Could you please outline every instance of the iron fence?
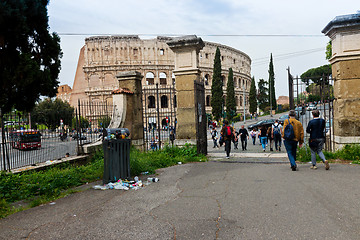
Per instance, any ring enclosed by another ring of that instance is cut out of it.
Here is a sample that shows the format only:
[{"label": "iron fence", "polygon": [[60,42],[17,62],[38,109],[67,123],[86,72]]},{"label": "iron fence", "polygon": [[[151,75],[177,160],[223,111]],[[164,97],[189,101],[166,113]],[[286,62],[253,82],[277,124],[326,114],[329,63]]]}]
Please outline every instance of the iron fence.
[{"label": "iron fence", "polygon": [[15,111],[5,114],[1,117],[0,160],[0,171],[7,171],[18,168],[28,166],[35,165],[39,163],[55,160],[70,156],[82,154],[82,147],[86,144],[101,140],[102,128],[107,126],[110,121],[113,107],[105,102],[98,102],[96,103],[79,101],[78,105],[75,109],[74,117],[71,124],[65,124],[61,119],[57,119],[58,124],[54,127],[50,127],[42,123],[31,121],[31,114]]},{"label": "iron fence", "polygon": [[[334,115],[333,110],[334,95],[333,91],[334,81],[330,75],[325,75],[318,77],[311,77],[304,79],[297,77],[294,78],[289,72],[289,87],[289,91],[290,103],[290,108],[296,111],[298,120],[302,123],[304,129],[305,137],[304,135],[305,144],[307,144],[311,134],[306,133],[306,129],[308,122],[312,119],[311,110],[316,109],[320,110],[320,117],[324,119],[326,123],[325,130],[326,141],[325,144],[325,150],[330,151],[334,151],[334,126],[333,121]],[[308,90],[313,78],[319,79],[318,83],[313,86],[317,86],[317,93],[318,99],[309,101]]]},{"label": "iron fence", "polygon": [[160,148],[167,143],[171,144],[170,139],[170,134],[172,130],[175,135],[177,122],[176,115],[176,98],[175,89],[173,85],[169,86],[168,85],[159,87],[159,84],[143,87],[142,101],[143,105],[144,138],[144,144],[146,150],[152,149],[156,149]]}]

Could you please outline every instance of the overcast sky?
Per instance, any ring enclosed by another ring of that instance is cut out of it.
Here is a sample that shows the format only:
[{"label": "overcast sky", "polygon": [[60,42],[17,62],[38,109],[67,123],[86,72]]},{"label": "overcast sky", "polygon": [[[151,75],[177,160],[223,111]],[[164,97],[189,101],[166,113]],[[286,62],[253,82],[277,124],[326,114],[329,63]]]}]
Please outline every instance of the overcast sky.
[{"label": "overcast sky", "polygon": [[329,39],[321,33],[322,29],[335,17],[339,15],[353,14],[360,10],[359,0],[305,0],[299,1],[283,0],[141,0],[51,0],[48,8],[50,31],[60,33],[61,41],[61,47],[64,54],[62,61],[62,68],[59,78],[60,84],[68,84],[72,88],[80,49],[83,45],[86,37],[102,34],[114,35],[125,34],[137,34],[141,38],[152,38],[158,35],[186,35],[195,34],[204,40],[224,44],[242,51],[249,55],[252,60],[251,74],[257,81],[261,78],[268,80],[268,69],[270,56],[272,52],[274,61],[276,96],[288,95],[287,74],[286,70],[288,66],[294,76],[299,75],[310,68],[321,66],[329,63],[325,59],[325,48]]}]

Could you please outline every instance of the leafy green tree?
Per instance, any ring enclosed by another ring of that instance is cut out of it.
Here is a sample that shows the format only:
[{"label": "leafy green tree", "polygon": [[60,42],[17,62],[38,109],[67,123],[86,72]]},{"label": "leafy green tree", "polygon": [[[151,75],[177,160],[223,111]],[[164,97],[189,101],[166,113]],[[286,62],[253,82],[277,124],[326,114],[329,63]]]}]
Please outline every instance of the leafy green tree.
[{"label": "leafy green tree", "polygon": [[233,76],[233,72],[232,68],[229,68],[229,72],[227,84],[226,106],[227,119],[231,122],[233,118],[236,114],[236,105],[235,94]]},{"label": "leafy green tree", "polygon": [[259,108],[264,111],[267,106],[269,106],[268,87],[267,89],[268,81],[267,83],[264,79],[260,79],[258,83],[258,94],[257,99],[258,97]]},{"label": "leafy green tree", "polygon": [[301,74],[301,80],[308,85],[310,84],[310,80],[314,83],[318,85],[320,85],[323,81],[324,85],[328,85],[329,84],[328,77],[331,73],[332,74],[331,66],[330,64],[328,65],[324,65],[316,68],[312,68]]},{"label": "leafy green tree", "polygon": [[212,114],[217,121],[221,118],[224,101],[223,96],[223,86],[221,74],[221,56],[219,48],[217,48],[216,51],[214,60],[213,73],[213,78],[211,90],[212,96],[211,98]]},{"label": "leafy green tree", "polygon": [[63,125],[70,125],[74,114],[74,108],[70,106],[70,104],[59,99],[52,100],[49,98],[44,100],[36,105],[31,113],[32,121],[33,121],[39,124],[43,124],[50,129],[54,129],[60,125],[60,120],[63,120]]},{"label": "leafy green tree", "polygon": [[107,128],[109,125],[111,121],[111,118],[108,116],[104,116],[100,118],[98,122],[98,127],[102,128],[101,127]]},{"label": "leafy green tree", "polygon": [[72,129],[77,129],[79,127],[81,129],[88,128],[90,125],[89,120],[81,116],[80,117],[79,119],[78,117],[78,124],[76,124],[76,118],[75,116],[72,120]]},{"label": "leafy green tree", "polygon": [[326,54],[325,52],[326,56],[326,59],[329,60],[331,58],[332,54],[332,41],[330,40],[327,45],[326,48]]},{"label": "leafy green tree", "polygon": [[277,108],[276,103],[275,86],[275,77],[273,63],[272,52],[271,54],[269,66],[269,82],[268,80],[269,86],[269,105],[271,101],[271,107],[273,110]]},{"label": "leafy green tree", "polygon": [[49,31],[47,7],[49,0],[12,0],[10,1],[0,1],[0,84],[1,88],[0,101],[0,108],[3,113],[9,112],[13,107],[19,110],[31,110],[41,95],[51,97],[56,95],[59,82],[57,80],[60,68],[62,53],[60,47],[60,37],[55,33],[50,34]]},{"label": "leafy green tree", "polygon": [[252,76],[250,89],[249,96],[249,109],[250,113],[253,113],[257,111],[257,102],[256,89],[255,78],[253,77]]}]

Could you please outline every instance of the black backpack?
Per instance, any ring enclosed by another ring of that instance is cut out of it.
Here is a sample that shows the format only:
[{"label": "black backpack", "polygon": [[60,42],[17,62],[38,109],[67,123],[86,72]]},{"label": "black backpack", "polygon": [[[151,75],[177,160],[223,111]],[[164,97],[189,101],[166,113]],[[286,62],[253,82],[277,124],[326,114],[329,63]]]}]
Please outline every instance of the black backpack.
[{"label": "black backpack", "polygon": [[295,137],[294,129],[289,119],[288,118],[289,124],[287,125],[286,126],[284,130],[284,139],[289,140],[293,140]]}]

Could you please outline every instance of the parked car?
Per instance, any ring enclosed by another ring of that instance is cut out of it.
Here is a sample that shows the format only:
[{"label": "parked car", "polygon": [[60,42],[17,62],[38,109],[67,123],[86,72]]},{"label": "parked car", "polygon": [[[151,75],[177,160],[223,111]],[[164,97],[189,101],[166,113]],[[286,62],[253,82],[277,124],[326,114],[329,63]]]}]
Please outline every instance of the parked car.
[{"label": "parked car", "polygon": [[287,114],[283,114],[285,115],[280,116],[278,120],[280,124],[281,123],[283,125],[285,120],[289,118],[289,115]]},{"label": "parked car", "polygon": [[316,110],[317,109],[316,105],[312,104],[310,104],[307,108],[308,111]]},{"label": "parked car", "polygon": [[251,130],[255,128],[257,128],[257,129],[264,125],[266,126],[264,127],[268,127],[272,125],[275,121],[275,119],[265,119],[267,120],[262,120],[248,126],[248,129]]}]

